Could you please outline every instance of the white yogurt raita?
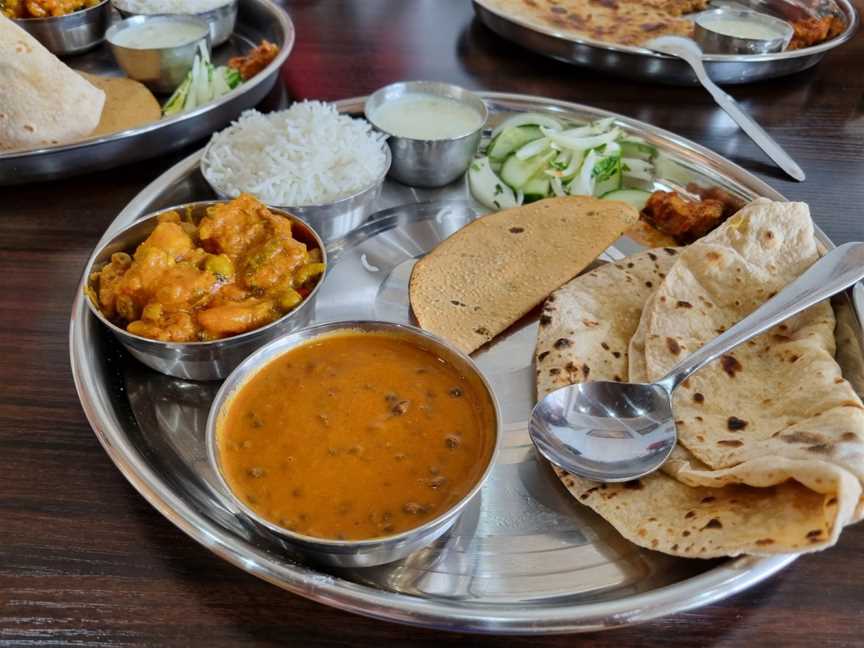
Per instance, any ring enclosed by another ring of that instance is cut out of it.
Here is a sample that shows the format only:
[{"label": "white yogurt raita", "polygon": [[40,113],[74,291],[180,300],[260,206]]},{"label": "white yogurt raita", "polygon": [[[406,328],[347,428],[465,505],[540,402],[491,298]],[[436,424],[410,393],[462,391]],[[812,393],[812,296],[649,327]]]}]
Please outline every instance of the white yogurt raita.
[{"label": "white yogurt raita", "polygon": [[700,24],[705,28],[723,35],[745,39],[762,40],[772,40],[784,36],[776,30],[767,25],[757,22],[744,19],[724,18],[715,18],[700,21]]},{"label": "white yogurt raita", "polygon": [[161,21],[157,23],[147,23],[122,30],[112,36],[111,40],[115,45],[132,49],[158,49],[178,46],[190,43],[201,38],[207,33],[207,29],[189,22]]},{"label": "white yogurt raita", "polygon": [[477,110],[454,99],[429,94],[413,93],[386,102],[374,109],[369,116],[370,120],[380,129],[395,136],[415,139],[432,140],[449,139],[466,135],[482,126],[482,118]]}]

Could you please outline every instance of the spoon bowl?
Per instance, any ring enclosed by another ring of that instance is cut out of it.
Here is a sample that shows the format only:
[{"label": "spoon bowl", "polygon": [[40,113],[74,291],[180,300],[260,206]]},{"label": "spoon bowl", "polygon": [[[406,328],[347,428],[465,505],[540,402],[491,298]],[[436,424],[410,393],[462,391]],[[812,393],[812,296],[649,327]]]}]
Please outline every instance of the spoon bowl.
[{"label": "spoon bowl", "polygon": [[670,393],[660,385],[594,381],[554,391],[538,403],[531,418],[529,433],[538,451],[549,461],[566,471],[599,481],[618,482],[631,480],[653,471],[667,459],[675,445],[676,434]]}]

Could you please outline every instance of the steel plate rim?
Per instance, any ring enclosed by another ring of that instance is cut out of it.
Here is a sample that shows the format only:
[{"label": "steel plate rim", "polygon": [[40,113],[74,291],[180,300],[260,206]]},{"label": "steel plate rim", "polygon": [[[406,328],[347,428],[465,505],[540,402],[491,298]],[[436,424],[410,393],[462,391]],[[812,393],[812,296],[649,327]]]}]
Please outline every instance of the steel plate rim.
[{"label": "steel plate rim", "polygon": [[[857,9],[849,0],[835,0],[848,20],[848,24],[842,33],[834,38],[806,48],[775,53],[742,55],[738,54],[707,54],[702,57],[705,62],[714,63],[734,62],[739,63],[765,63],[821,54],[850,41],[859,27],[860,19]],[[476,12],[478,8],[518,27],[569,43],[613,52],[637,55],[666,60],[673,60],[673,57],[642,47],[622,45],[566,35],[553,29],[534,25],[526,20],[503,14],[486,5],[487,0],[472,0]]]},{"label": "steel plate rim", "polygon": [[296,37],[294,25],[287,11],[270,0],[253,0],[267,7],[278,23],[286,36],[285,43],[273,61],[251,79],[214,101],[188,112],[184,112],[172,117],[134,128],[128,129],[100,137],[90,138],[67,144],[20,151],[0,152],[0,163],[14,161],[32,157],[49,155],[84,149],[143,135],[157,131],[163,128],[189,121],[209,112],[214,111],[241,95],[251,91],[260,85],[268,82],[272,74],[277,74],[293,50]]},{"label": "steel plate rim", "polygon": [[[224,537],[223,529],[198,513],[168,489],[160,488],[161,482],[134,447],[110,430],[110,418],[93,396],[93,379],[84,369],[86,354],[78,340],[84,317],[89,315],[83,301],[82,283],[74,300],[69,329],[70,361],[74,383],[85,415],[102,447],[127,480],[152,506],[188,536],[228,562],[283,589],[329,606],[377,619],[428,628],[464,632],[520,635],[586,632],[644,622],[715,602],[744,590],[772,576],[796,560],[798,556],[786,554],[767,557],[745,556],[731,559],[706,572],[671,585],[614,600],[549,607],[542,604],[494,605],[443,599],[433,600],[382,590],[318,572],[305,565],[262,565],[267,553],[251,547],[239,552]],[[702,163],[732,179],[743,182],[761,194],[783,201],[784,197],[759,178],[707,148],[668,131],[622,115],[576,103],[512,93],[480,92],[484,100],[522,103],[611,116],[700,157]],[[163,187],[194,171],[202,156],[200,150],[176,163],[142,190],[116,217],[102,238],[106,238],[126,222]],[[353,111],[366,97],[356,97],[334,102],[340,110]],[[816,227],[822,241],[830,240]]]}]

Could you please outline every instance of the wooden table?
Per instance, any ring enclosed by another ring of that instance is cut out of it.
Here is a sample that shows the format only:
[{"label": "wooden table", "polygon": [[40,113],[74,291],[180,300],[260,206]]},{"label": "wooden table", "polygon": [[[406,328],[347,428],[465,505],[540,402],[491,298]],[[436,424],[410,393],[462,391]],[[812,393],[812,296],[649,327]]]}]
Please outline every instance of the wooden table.
[{"label": "wooden table", "polygon": [[[158,515],[127,483],[99,446],[78,404],[69,369],[67,339],[68,313],[84,262],[103,230],[139,190],[179,159],[179,155],[69,180],[0,190],[0,477],[0,646],[233,645],[243,642],[300,645],[497,645],[502,639],[450,635],[382,623],[341,612],[283,592],[217,559]],[[446,80],[474,88],[544,95],[597,106],[656,124],[706,145],[759,174],[789,198],[809,201],[817,223],[837,242],[864,238],[864,36],[829,55],[817,68],[787,79],[731,89],[733,93],[809,173],[805,184],[784,180],[701,89],[656,86],[621,80],[536,56],[496,37],[475,21],[468,0],[293,0],[287,3],[299,36],[282,78],[292,97],[334,99],[363,94],[396,80],[422,78]],[[835,549],[802,559],[767,583],[725,602],[646,625],[576,639],[591,645],[748,646],[760,644],[841,646],[861,645],[864,614],[862,590],[864,525],[847,531]],[[509,646],[573,645],[574,638],[509,638]]]}]

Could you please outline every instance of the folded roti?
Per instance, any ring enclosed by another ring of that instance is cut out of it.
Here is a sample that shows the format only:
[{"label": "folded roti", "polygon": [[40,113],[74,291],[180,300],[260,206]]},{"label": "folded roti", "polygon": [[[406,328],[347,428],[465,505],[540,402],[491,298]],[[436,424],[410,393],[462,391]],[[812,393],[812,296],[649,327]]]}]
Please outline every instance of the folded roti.
[{"label": "folded roti", "polygon": [[63,63],[29,34],[5,16],[0,15],[0,86],[6,89],[0,93],[0,150],[48,146],[70,142],[81,138],[92,132],[99,122],[106,95]]},{"label": "folded roti", "polygon": [[[799,346],[794,348],[801,362],[817,362],[818,380],[806,394],[806,408],[801,395],[772,390],[774,412],[799,411],[783,421],[791,425],[767,442],[761,434],[749,434],[750,422],[730,439],[729,416],[758,415],[759,404],[746,396],[759,386],[740,381],[737,392],[718,380],[729,377],[721,365],[702,372],[723,372],[696,390],[696,373],[674,402],[681,441],[661,471],[625,485],[601,484],[556,471],[572,495],[609,521],[625,537],[638,545],[685,557],[709,557],[813,551],[834,545],[844,525],[861,518],[861,431],[864,427],[857,408],[842,402],[861,402],[833,365],[833,315],[827,305],[819,305],[786,324]],[[707,324],[696,316],[749,303],[753,308],[804,270],[817,258],[810,216],[798,205],[758,202],[733,217],[714,234],[685,249],[648,251],[600,268],[570,282],[554,294],[544,308],[545,319],[537,338],[538,396],[563,385],[588,379],[641,381],[662,376],[678,360],[666,336],[692,350],[718,333],[709,331],[699,334]],[[712,273],[714,283],[681,285],[682,277],[700,273],[705,252],[720,252],[725,259],[734,251],[766,271],[739,283],[736,271]],[[785,377],[774,376],[762,342],[762,354],[744,355],[754,379],[768,380],[766,389],[776,388]],[[745,315],[738,310],[715,328],[730,325]],[[710,403],[711,419],[696,409]],[[823,444],[823,438],[832,450],[806,448]],[[819,434],[819,444],[814,442],[804,432]],[[631,289],[621,291],[622,281]],[[711,297],[713,306],[703,306]]]}]

